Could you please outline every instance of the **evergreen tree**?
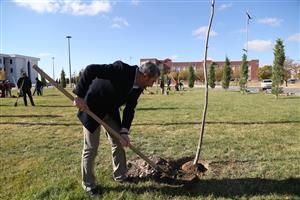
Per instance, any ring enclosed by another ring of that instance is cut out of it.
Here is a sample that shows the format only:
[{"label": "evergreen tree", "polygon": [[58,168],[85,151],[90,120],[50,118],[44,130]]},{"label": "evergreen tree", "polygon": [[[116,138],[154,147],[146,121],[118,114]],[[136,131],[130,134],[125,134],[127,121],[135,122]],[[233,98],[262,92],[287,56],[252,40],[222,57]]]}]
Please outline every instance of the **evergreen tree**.
[{"label": "evergreen tree", "polygon": [[215,88],[215,84],[216,86],[215,81],[216,81],[215,74],[215,68],[213,62],[209,67],[208,82],[208,83],[211,88]]},{"label": "evergreen tree", "polygon": [[65,73],[63,69],[62,69],[61,73],[60,84],[64,89],[66,86],[66,82]]},{"label": "evergreen tree", "polygon": [[188,76],[188,85],[191,89],[192,88],[194,87],[194,83],[196,78],[194,68],[190,65],[188,68],[188,73],[189,71]]},{"label": "evergreen tree", "polygon": [[274,50],[274,58],[272,72],[272,93],[275,94],[277,100],[279,93],[283,92],[282,91],[282,88],[279,86],[283,83],[284,77],[284,68],[285,56],[285,52],[283,42],[281,39],[277,39],[276,42]]},{"label": "evergreen tree", "polygon": [[248,71],[247,56],[246,54],[243,54],[242,59],[242,64],[240,70],[240,79],[239,81],[240,89],[243,93],[243,95],[245,91],[247,86],[248,75]]},{"label": "evergreen tree", "polygon": [[230,62],[228,58],[229,57],[226,57],[225,64],[223,70],[222,82],[222,86],[224,89],[228,89],[229,87],[231,77],[231,73]]}]

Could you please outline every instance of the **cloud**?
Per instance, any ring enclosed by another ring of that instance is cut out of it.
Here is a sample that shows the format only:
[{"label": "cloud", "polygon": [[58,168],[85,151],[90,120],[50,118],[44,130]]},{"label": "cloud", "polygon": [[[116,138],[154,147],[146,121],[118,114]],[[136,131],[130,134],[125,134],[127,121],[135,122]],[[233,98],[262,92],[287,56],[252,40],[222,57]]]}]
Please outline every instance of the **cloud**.
[{"label": "cloud", "polygon": [[107,0],[93,0],[89,3],[85,3],[80,0],[67,0],[63,1],[59,0],[39,0],[41,1],[35,0],[14,0],[14,1],[18,6],[22,6],[33,10],[39,13],[57,13],[57,12],[70,14],[75,15],[87,15],[91,16],[96,15],[100,13],[108,12],[111,10],[111,6],[109,1]]},{"label": "cloud", "polygon": [[56,1],[45,0],[43,1],[25,0],[14,0],[14,1],[17,5],[32,9],[33,10],[39,13],[54,13],[58,11],[60,6],[58,2]]},{"label": "cloud", "polygon": [[[203,26],[201,27],[200,27],[192,32],[192,35],[196,37],[196,39],[202,39],[206,37],[206,35],[208,28],[207,26]],[[210,36],[215,36],[219,34],[211,29],[210,32]]]},{"label": "cloud", "polygon": [[133,5],[137,5],[136,6],[140,4],[140,0],[131,0],[131,4]]},{"label": "cloud", "polygon": [[93,16],[99,14],[97,13],[109,12],[111,8],[110,5],[111,4],[107,1],[103,1],[95,0],[89,4],[83,3],[80,1],[65,1],[65,3],[63,7],[62,8],[62,12],[74,14],[72,15],[88,15]]},{"label": "cloud", "polygon": [[264,17],[266,18],[260,19],[259,18],[258,23],[265,24],[275,27],[276,27],[280,26],[282,21],[284,20],[280,19],[273,17],[274,18],[270,17]]},{"label": "cloud", "polygon": [[119,17],[115,17],[113,20],[113,23],[111,27],[114,28],[120,28],[129,26],[129,23],[123,18]]},{"label": "cloud", "polygon": [[[266,52],[272,50],[273,46],[273,44],[271,40],[251,40],[253,41],[248,41],[248,46],[249,50],[251,50],[259,52]],[[246,49],[246,44],[244,45],[245,47]]]},{"label": "cloud", "polygon": [[230,4],[221,4],[218,9],[220,11],[225,10],[231,7],[232,5],[232,3],[228,3]]},{"label": "cloud", "polygon": [[297,33],[293,34],[288,37],[288,41],[300,42],[300,33]]}]

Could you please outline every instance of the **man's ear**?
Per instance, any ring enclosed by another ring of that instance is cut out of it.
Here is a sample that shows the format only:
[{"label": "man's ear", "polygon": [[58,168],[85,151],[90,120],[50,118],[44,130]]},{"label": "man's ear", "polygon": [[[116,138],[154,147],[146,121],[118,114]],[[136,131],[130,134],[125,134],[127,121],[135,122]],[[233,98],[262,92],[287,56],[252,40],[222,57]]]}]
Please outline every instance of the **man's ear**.
[{"label": "man's ear", "polygon": [[144,80],[148,78],[148,75],[143,73],[142,72],[142,76]]}]

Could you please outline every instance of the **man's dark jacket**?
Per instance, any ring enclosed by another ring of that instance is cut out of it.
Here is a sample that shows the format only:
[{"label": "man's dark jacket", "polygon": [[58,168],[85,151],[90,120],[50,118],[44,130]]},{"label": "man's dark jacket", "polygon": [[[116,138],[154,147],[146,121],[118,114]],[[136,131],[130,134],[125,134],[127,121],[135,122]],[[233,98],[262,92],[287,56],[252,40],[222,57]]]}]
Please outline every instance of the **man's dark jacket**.
[{"label": "man's dark jacket", "polygon": [[18,82],[17,83],[18,88],[24,91],[27,91],[31,89],[32,85],[32,83],[30,79],[26,76],[19,78]]},{"label": "man's dark jacket", "polygon": [[[144,89],[133,89],[133,87],[138,66],[131,66],[120,61],[115,62],[115,63],[107,65],[106,64],[100,65],[96,64],[88,65],[82,75],[79,82],[73,92],[79,97],[84,98],[91,111],[95,113],[98,117],[102,118],[109,112],[117,122],[121,125],[120,128],[127,128],[129,131],[134,115],[134,111],[139,97],[143,90]],[[83,124],[90,132],[94,132],[98,128],[99,124],[84,112],[78,111],[78,117]],[[119,107],[125,104],[126,105],[123,111],[123,116],[121,122],[119,111]]]}]

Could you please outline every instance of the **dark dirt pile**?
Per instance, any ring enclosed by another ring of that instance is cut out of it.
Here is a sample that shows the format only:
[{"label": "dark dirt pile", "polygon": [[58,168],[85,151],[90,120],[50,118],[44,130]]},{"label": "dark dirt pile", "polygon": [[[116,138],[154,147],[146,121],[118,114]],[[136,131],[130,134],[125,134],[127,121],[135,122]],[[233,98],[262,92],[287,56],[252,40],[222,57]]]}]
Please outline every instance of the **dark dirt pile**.
[{"label": "dark dirt pile", "polygon": [[130,160],[129,159],[127,163],[128,171],[128,176],[136,181],[141,180],[148,180],[150,179],[163,182],[174,181],[174,180],[181,181],[179,180],[186,181],[192,181],[199,180],[204,174],[208,169],[208,162],[204,161],[199,161],[197,165],[193,165],[193,157],[186,157],[175,160],[170,159],[166,159],[156,156],[150,156],[149,159],[153,161],[157,165],[164,169],[164,172],[157,170],[155,170],[141,158],[137,158]]}]

